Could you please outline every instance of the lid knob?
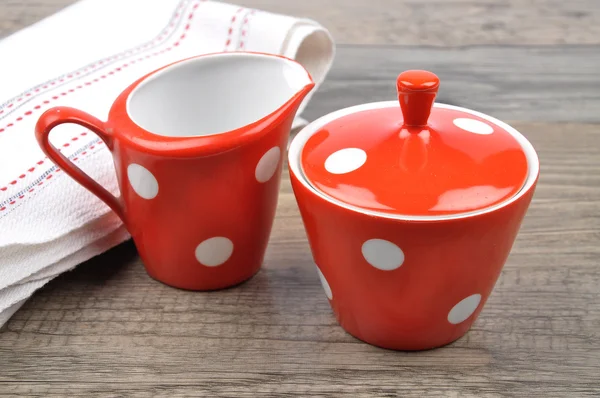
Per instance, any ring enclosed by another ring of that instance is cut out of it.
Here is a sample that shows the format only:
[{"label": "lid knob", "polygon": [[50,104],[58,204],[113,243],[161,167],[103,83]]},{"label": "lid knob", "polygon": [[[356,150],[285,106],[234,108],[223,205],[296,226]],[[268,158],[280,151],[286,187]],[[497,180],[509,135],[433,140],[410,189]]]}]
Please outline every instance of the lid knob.
[{"label": "lid knob", "polygon": [[421,70],[408,70],[400,74],[397,79],[397,86],[398,96],[404,119],[405,126],[426,126],[439,86],[439,78],[432,72]]}]

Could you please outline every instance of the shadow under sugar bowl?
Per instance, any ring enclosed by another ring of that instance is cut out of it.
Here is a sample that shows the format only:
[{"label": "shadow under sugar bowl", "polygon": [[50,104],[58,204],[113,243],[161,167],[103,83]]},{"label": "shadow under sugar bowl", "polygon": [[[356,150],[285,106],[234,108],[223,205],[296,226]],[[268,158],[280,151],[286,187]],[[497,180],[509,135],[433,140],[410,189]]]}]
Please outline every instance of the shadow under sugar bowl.
[{"label": "shadow under sugar bowl", "polygon": [[[277,204],[283,156],[296,110],[314,84],[308,72],[297,62],[280,56],[245,52],[232,52],[198,56],[173,63],[140,78],[120,94],[111,107],[107,121],[102,121],[80,110],[63,107],[51,108],[41,116],[36,126],[36,136],[43,151],[69,175],[105,202],[124,222],[133,239],[149,275],[162,282],[175,287],[194,290],[210,290],[232,286],[249,278],[260,269],[269,238]],[[93,131],[105,142],[112,153],[121,195],[117,198],[89,177],[49,142],[50,130],[63,123],[76,123]]]},{"label": "shadow under sugar bowl", "polygon": [[401,73],[397,80],[398,101],[377,102],[343,109],[324,116],[302,129],[291,143],[288,158],[292,184],[321,281],[339,323],[350,334],[373,345],[396,350],[424,350],[446,345],[464,335],[482,310],[503,268],[532,199],[539,175],[539,160],[533,147],[523,135],[505,123],[482,113],[434,102],[440,82],[432,72],[413,70]]}]

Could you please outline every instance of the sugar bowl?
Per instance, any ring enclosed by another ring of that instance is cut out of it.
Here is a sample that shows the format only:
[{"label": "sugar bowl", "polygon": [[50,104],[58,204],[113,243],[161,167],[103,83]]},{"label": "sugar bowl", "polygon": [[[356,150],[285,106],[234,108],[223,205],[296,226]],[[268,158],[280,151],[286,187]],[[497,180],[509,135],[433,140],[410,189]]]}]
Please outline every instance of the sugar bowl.
[{"label": "sugar bowl", "polygon": [[471,110],[434,102],[441,81],[429,71],[411,70],[399,74],[397,81],[398,100],[370,103],[339,110],[315,120],[299,132],[290,145],[288,157],[291,180],[318,273],[338,322],[350,334],[373,345],[397,350],[424,350],[446,345],[464,335],[482,310],[508,257],[534,193],[539,174],[539,159],[531,143],[514,128],[490,116]]}]

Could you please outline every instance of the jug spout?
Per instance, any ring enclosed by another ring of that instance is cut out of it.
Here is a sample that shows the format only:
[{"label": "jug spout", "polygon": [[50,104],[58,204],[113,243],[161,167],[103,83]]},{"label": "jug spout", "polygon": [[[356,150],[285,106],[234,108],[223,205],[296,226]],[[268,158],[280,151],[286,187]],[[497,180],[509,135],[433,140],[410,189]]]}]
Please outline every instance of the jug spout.
[{"label": "jug spout", "polygon": [[244,53],[237,60],[240,65],[239,73],[243,79],[243,83],[238,86],[239,93],[237,95],[245,100],[239,102],[239,115],[238,126],[248,126],[257,121],[261,121],[260,125],[264,126],[284,121],[291,123],[303,101],[312,90],[315,85],[308,71],[298,62],[284,57],[257,53]]},{"label": "jug spout", "polygon": [[308,71],[299,62],[277,55],[247,52],[231,52],[197,56],[177,63],[161,70],[146,79],[134,89],[128,99],[128,113],[132,120],[139,126],[156,135],[172,137],[187,137],[212,136],[244,130],[259,123],[273,121],[283,115],[295,114],[303,99],[315,85]]}]

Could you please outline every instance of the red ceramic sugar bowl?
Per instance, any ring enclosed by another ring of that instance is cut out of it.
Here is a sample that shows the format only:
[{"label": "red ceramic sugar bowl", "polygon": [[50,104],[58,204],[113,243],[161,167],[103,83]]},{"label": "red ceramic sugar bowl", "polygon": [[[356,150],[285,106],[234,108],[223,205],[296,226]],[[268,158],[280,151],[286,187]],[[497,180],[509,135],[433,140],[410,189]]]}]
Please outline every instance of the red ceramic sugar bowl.
[{"label": "red ceramic sugar bowl", "polygon": [[289,164],[292,183],[318,272],[336,317],[343,328],[357,338],[381,347],[404,350],[430,349],[452,342],[466,333],[484,306],[506,261],[534,193],[539,173],[539,162],[534,148],[522,134],[499,120],[475,111],[434,102],[440,81],[437,76],[427,71],[408,71],[399,75],[397,82],[398,100],[365,104],[336,111],[317,120],[300,131],[289,147]]},{"label": "red ceramic sugar bowl", "polygon": [[[112,106],[107,121],[102,121],[80,110],[62,107],[50,109],[41,116],[36,127],[37,138],[43,151],[69,175],[105,202],[120,216],[131,234],[148,273],[155,279],[179,288],[205,290],[228,287],[248,279],[260,269],[276,210],[282,164],[282,154],[285,150],[294,116],[301,102],[314,85],[309,73],[296,61],[274,55],[240,52],[202,55],[171,64],[140,78],[120,94]],[[77,123],[95,132],[112,152],[121,195],[115,197],[84,173],[49,142],[49,131],[63,123]]]}]

